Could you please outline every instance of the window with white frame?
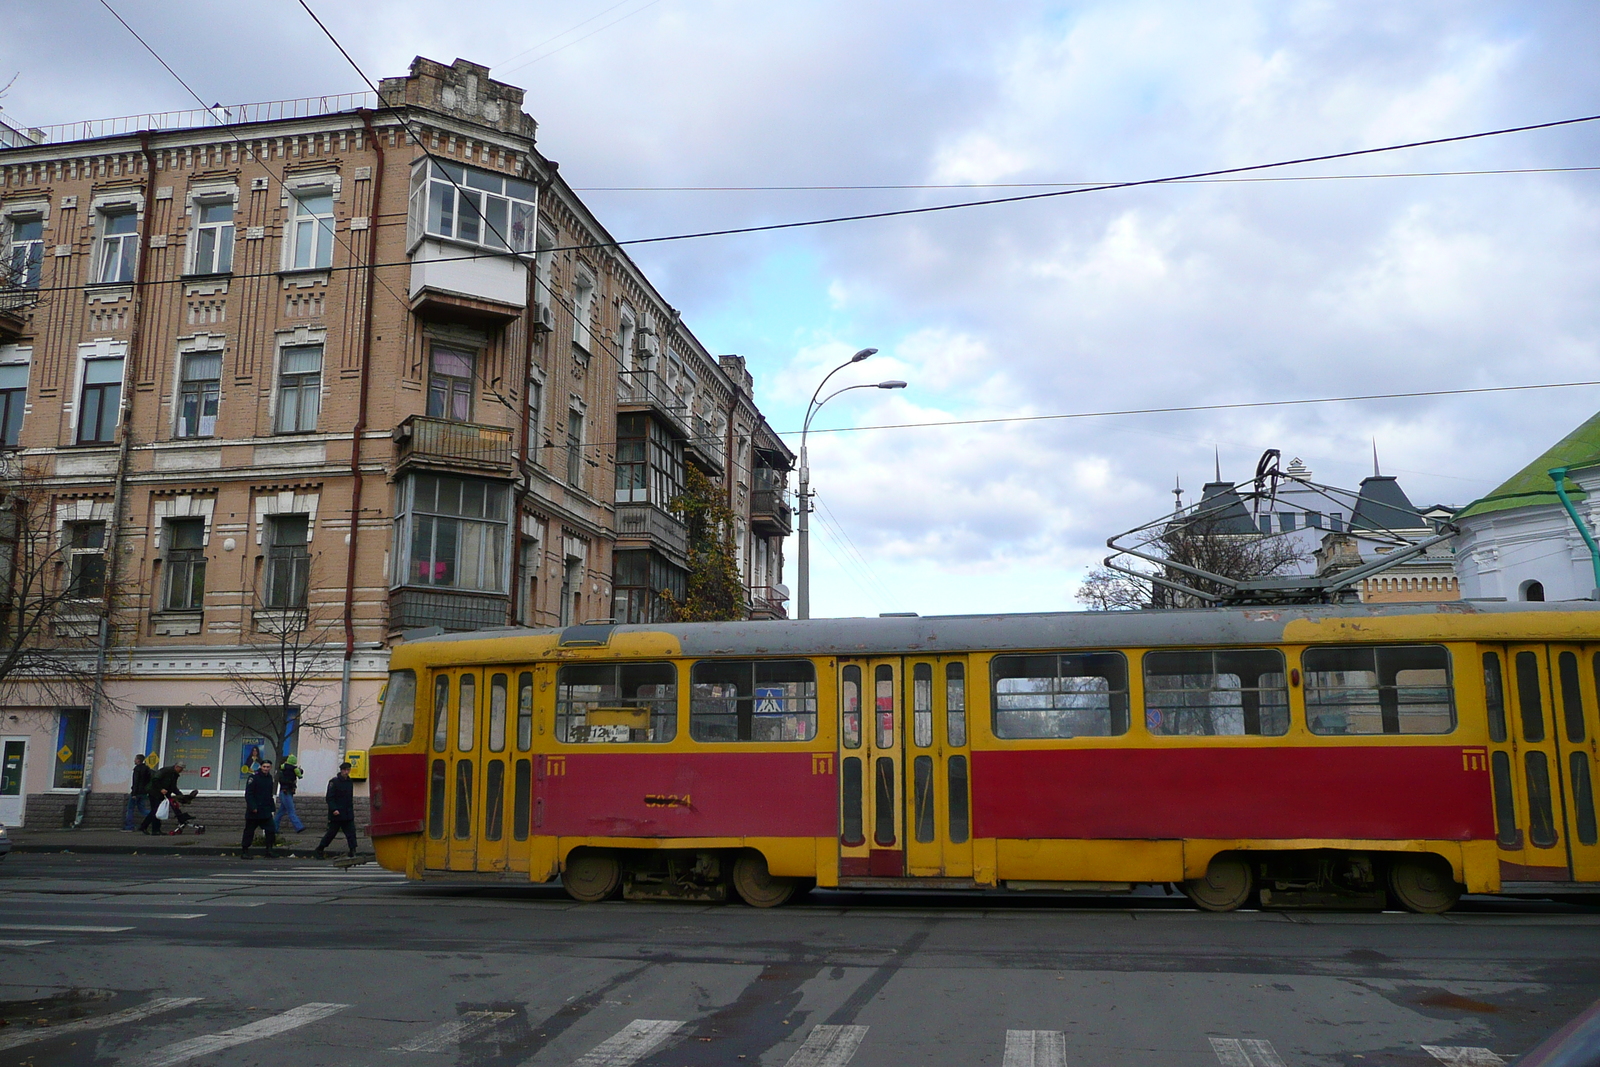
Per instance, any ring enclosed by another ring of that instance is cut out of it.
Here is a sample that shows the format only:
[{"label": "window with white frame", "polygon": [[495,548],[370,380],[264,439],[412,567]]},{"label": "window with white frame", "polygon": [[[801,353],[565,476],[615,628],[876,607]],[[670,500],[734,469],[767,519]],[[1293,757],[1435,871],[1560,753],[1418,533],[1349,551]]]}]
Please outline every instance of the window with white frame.
[{"label": "window with white frame", "polygon": [[553,277],[555,237],[541,229],[536,236],[535,272],[535,304],[546,309],[553,307]]},{"label": "window with white frame", "polygon": [[205,522],[203,518],[167,519],[163,528],[166,581],[165,609],[169,611],[200,611],[203,606],[206,564],[204,545]]},{"label": "window with white frame", "polygon": [[537,466],[545,466],[547,459],[545,453],[542,427],[543,383],[536,379],[529,379],[527,399],[528,407],[528,449],[533,462]]},{"label": "window with white frame", "polygon": [[432,160],[419,163],[412,175],[410,191],[410,216],[413,226],[430,235],[496,249],[524,252],[536,250],[536,186],[529,182],[448,162]]},{"label": "window with white frame", "polygon": [[574,487],[582,487],[583,462],[584,418],[583,412],[575,408],[570,410],[567,426],[567,483]]},{"label": "window with white frame", "polygon": [[120,413],[124,360],[120,354],[107,358],[88,358],[83,361],[83,380],[78,417],[77,440],[79,444],[111,444],[113,440]]},{"label": "window with white frame", "polygon": [[296,270],[326,268],[331,265],[335,226],[332,190],[327,188],[309,188],[294,191],[289,198],[291,213],[289,236],[290,248],[289,267]]},{"label": "window with white frame", "polygon": [[131,204],[101,208],[98,221],[99,233],[96,266],[94,281],[101,284],[133,282],[136,273],[139,239],[137,231],[137,211]]},{"label": "window with white frame", "polygon": [[231,273],[234,243],[234,224],[235,204],[231,197],[208,197],[197,199],[193,207],[194,231],[191,273],[198,275]]},{"label": "window with white frame", "polygon": [[467,350],[436,345],[431,349],[427,416],[461,422],[470,422],[472,417],[476,353]]},{"label": "window with white frame", "polygon": [[106,525],[102,520],[68,522],[63,531],[63,550],[66,560],[67,594],[69,598],[79,600],[98,600],[104,597],[106,585],[106,569],[105,546]]},{"label": "window with white frame", "polygon": [[322,368],[324,351],[322,344],[286,346],[280,350],[279,379],[275,428],[277,433],[293,433],[314,431],[317,427],[320,407]]},{"label": "window with white frame", "polygon": [[222,357],[220,350],[184,353],[181,357],[177,410],[176,436],[180,438],[209,437],[214,435],[219,406]]},{"label": "window with white frame", "polygon": [[42,213],[19,214],[11,215],[6,221],[8,244],[6,252],[4,276],[0,278],[0,286],[32,289],[40,286],[43,254],[43,239],[44,219]]},{"label": "window with white frame", "polygon": [[619,355],[622,373],[629,374],[634,370],[633,352],[636,334],[636,326],[634,317],[630,308],[624,305],[621,313],[618,334]]},{"label": "window with white frame", "polygon": [[593,279],[585,273],[579,272],[574,277],[573,289],[574,293],[573,304],[574,321],[573,342],[587,352],[591,350],[593,342],[592,333],[592,318],[594,309],[596,285]]},{"label": "window with white frame", "polygon": [[418,472],[403,483],[402,511],[397,520],[401,547],[397,584],[430,586],[500,593],[508,592],[508,487],[503,483]]},{"label": "window with white frame", "polygon": [[268,517],[266,533],[267,546],[265,607],[275,609],[292,609],[306,607],[309,581],[309,514],[289,514]]},{"label": "window with white frame", "polygon": [[16,446],[19,442],[20,430],[25,410],[30,366],[31,348],[0,346],[0,447]]}]

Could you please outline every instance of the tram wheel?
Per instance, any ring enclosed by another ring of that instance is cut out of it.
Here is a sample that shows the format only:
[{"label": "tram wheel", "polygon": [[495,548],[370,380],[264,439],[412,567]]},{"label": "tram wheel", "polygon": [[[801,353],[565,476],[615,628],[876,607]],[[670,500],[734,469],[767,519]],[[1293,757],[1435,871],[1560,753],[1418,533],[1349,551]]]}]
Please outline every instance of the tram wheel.
[{"label": "tram wheel", "polygon": [[1449,865],[1439,857],[1429,854],[1413,854],[1396,858],[1389,867],[1389,886],[1398,902],[1409,911],[1425,914],[1438,914],[1447,911],[1457,903],[1464,889],[1454,878]]},{"label": "tram wheel", "polygon": [[619,887],[621,880],[621,868],[616,856],[608,851],[582,850],[570,855],[561,876],[563,887],[575,899],[582,902],[601,902],[613,896]]},{"label": "tram wheel", "polygon": [[1235,856],[1219,856],[1210,860],[1205,877],[1185,881],[1182,885],[1185,894],[1201,909],[1216,912],[1225,912],[1237,909],[1249,900],[1256,886],[1252,867],[1245,859]]},{"label": "tram wheel", "polygon": [[771,876],[765,857],[759,851],[747,850],[740,854],[734,864],[732,877],[734,886],[740,897],[752,907],[769,908],[785,904],[795,893],[799,884],[799,879]]}]

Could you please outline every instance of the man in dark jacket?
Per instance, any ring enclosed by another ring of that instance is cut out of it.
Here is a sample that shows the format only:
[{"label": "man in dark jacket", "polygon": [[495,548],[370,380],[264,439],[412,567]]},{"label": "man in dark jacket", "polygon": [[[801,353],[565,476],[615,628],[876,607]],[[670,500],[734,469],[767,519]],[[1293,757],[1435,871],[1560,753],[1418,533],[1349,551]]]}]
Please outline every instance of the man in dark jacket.
[{"label": "man in dark jacket", "polygon": [[241,846],[240,858],[247,858],[258,827],[264,831],[266,840],[265,856],[275,858],[273,848],[276,840],[274,826],[274,780],[271,760],[262,760],[257,769],[248,779],[245,788],[246,815]]},{"label": "man in dark jacket", "polygon": [[148,800],[152,775],[143,753],[137,753],[134,758],[130,792],[125,804],[125,812],[123,832],[131,832],[144,815],[148,814]]},{"label": "man in dark jacket", "polygon": [[[139,828],[141,832],[158,836],[162,833],[161,820],[158,816],[161,801],[173,796],[183,798],[177,784],[186,767],[180,761],[153,773],[149,787],[150,811]],[[190,793],[188,799],[192,800],[198,794],[196,789]]]},{"label": "man in dark jacket", "polygon": [[348,762],[341,762],[337,776],[329,780],[326,795],[329,823],[327,831],[314,852],[314,856],[319,859],[325,858],[325,850],[337,834],[342,831],[347,841],[349,858],[356,855],[356,832],[353,805],[353,783],[349,776],[352,765]]}]

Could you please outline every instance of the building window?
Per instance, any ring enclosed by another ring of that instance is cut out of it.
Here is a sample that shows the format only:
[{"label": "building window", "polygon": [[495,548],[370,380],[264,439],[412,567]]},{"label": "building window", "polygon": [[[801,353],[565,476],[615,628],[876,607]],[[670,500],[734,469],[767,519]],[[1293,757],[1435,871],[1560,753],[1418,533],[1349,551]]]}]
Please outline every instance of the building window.
[{"label": "building window", "polygon": [[302,608],[307,604],[310,559],[308,547],[309,517],[302,514],[273,516],[267,521],[266,607],[277,609]]},{"label": "building window", "polygon": [[165,562],[167,573],[165,608],[169,611],[198,611],[202,609],[205,580],[206,560],[204,552],[204,520],[197,518],[167,520],[165,527]]},{"label": "building window", "polygon": [[622,373],[629,374],[634,370],[633,352],[636,335],[636,325],[630,308],[624,306],[618,332],[618,346]]},{"label": "building window", "polygon": [[78,444],[107,444],[112,443],[120,412],[120,397],[124,365],[123,358],[85,360],[78,430]]},{"label": "building window", "polygon": [[191,274],[222,274],[231,272],[234,242],[234,219],[235,205],[231,199],[223,200],[201,200],[194,205],[195,225],[194,259]]},{"label": "building window", "polygon": [[320,407],[321,377],[323,350],[321,344],[285,347],[280,353],[279,389],[276,423],[276,431],[280,433],[308,432],[316,429]]},{"label": "building window", "polygon": [[[618,623],[646,623],[671,621],[672,600],[682,603],[686,596],[686,571],[674,566],[659,554],[648,550],[619,550],[613,554],[613,618]],[[671,594],[671,601],[662,594]]]},{"label": "building window", "polygon": [[570,556],[565,557],[558,609],[558,624],[563,627],[575,624],[581,620],[581,588],[584,564],[582,557]]},{"label": "building window", "polygon": [[100,216],[100,243],[97,272],[93,279],[99,283],[124,283],[134,281],[138,251],[137,212],[131,207],[104,210]]},{"label": "building window", "polygon": [[70,708],[58,710],[58,726],[52,787],[58,789],[78,789],[82,787],[88,728],[88,710],[84,708]]},{"label": "building window", "polygon": [[6,270],[5,284],[9,287],[26,288],[38,288],[41,278],[43,243],[43,215],[12,217],[9,221],[9,247],[5,262]]},{"label": "building window", "polygon": [[25,406],[30,366],[27,361],[0,363],[0,446],[14,446],[18,444]]},{"label": "building window", "polygon": [[543,384],[536,380],[530,380],[528,384],[528,449],[533,463],[538,466],[545,466],[547,458],[544,453],[544,440],[542,432],[542,402]]},{"label": "building window", "polygon": [[501,593],[507,592],[508,486],[472,479],[418,473],[408,483],[410,500],[400,519],[406,551],[400,583]]},{"label": "building window", "polygon": [[464,422],[471,421],[472,409],[475,353],[468,351],[435,346],[431,352],[427,414],[432,417]]},{"label": "building window", "polygon": [[293,213],[290,236],[292,248],[290,262],[293,269],[313,269],[330,267],[334,235],[333,194],[329,189],[299,191],[291,197]]},{"label": "building window", "polygon": [[652,502],[664,508],[681,495],[684,477],[683,445],[668,432],[662,424],[645,414],[619,415],[617,437],[616,502]]},{"label": "building window", "polygon": [[104,598],[106,586],[105,523],[98,521],[68,522],[64,535],[68,580],[68,597],[79,600],[99,600]]},{"label": "building window", "polygon": [[569,413],[567,428],[567,483],[574,487],[582,487],[584,415],[579,411],[573,408]]},{"label": "building window", "polygon": [[592,278],[580,273],[575,276],[573,305],[574,319],[573,342],[586,352],[592,349],[592,318],[594,306],[595,284]]},{"label": "building window", "polygon": [[185,354],[182,359],[178,404],[177,436],[181,438],[208,437],[214,435],[219,403],[222,352],[200,352]]},{"label": "building window", "polygon": [[523,252],[534,251],[537,190],[532,183],[446,162],[431,161],[413,171],[410,194],[410,213],[413,220],[422,218],[426,234],[502,250]]}]

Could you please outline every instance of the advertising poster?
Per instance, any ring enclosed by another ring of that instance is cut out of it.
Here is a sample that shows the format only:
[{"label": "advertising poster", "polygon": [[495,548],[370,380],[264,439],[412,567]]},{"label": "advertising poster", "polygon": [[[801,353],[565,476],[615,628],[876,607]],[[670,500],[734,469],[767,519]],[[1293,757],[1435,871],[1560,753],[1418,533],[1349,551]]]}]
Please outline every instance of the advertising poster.
[{"label": "advertising poster", "polygon": [[239,740],[239,775],[238,788],[242,789],[252,774],[259,770],[262,759],[271,759],[271,751],[268,741],[262,737],[250,737]]},{"label": "advertising poster", "polygon": [[205,786],[211,788],[211,782],[202,782],[200,768],[217,766],[220,749],[222,718],[222,709],[185,707],[169,709],[166,764],[184,763],[187,767],[179,780],[180,789],[187,791]]}]

